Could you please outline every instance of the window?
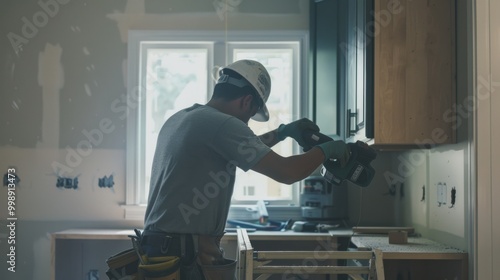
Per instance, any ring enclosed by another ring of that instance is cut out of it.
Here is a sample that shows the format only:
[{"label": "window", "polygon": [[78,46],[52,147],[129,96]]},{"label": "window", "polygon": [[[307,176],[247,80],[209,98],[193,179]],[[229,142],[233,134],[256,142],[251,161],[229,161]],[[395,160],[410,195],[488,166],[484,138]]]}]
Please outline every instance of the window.
[{"label": "window", "polygon": [[[272,92],[267,104],[271,117],[269,121],[264,123],[250,121],[249,125],[257,135],[267,132],[282,123],[286,123],[307,115],[307,96],[300,96],[298,92],[306,92],[304,60],[306,48],[306,34],[297,32],[240,32],[236,34],[212,32],[201,33],[154,31],[130,31],[129,36],[128,97],[130,102],[127,123],[127,205],[146,205],[148,196],[151,164],[159,130],[166,119],[175,112],[196,103],[205,104],[211,96],[215,81],[215,77],[219,67],[240,59],[253,59],[262,63],[269,71],[272,81]],[[283,205],[298,204],[298,186],[283,185],[269,178],[252,171],[245,172],[238,170],[233,199],[235,203],[255,202],[260,199]],[[281,155],[291,155],[297,148],[292,141],[288,139],[272,148]]]}]

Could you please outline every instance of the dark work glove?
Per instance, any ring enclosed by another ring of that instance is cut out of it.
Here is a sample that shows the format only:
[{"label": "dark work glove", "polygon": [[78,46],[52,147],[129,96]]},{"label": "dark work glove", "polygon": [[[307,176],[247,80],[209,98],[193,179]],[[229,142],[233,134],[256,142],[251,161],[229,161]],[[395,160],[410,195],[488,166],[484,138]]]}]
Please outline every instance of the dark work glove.
[{"label": "dark work glove", "polygon": [[277,133],[279,141],[283,140],[287,137],[293,138],[301,147],[305,147],[307,145],[303,138],[303,132],[309,130],[317,132],[319,131],[319,127],[315,123],[310,120],[306,118],[303,118],[298,120],[285,125],[286,124],[281,124],[278,129]]},{"label": "dark work glove", "polygon": [[339,140],[337,141],[333,140],[317,145],[323,152],[325,156],[325,161],[330,159],[334,159],[338,160],[342,168],[346,165],[349,160],[350,156],[350,151],[349,146],[343,141]]}]

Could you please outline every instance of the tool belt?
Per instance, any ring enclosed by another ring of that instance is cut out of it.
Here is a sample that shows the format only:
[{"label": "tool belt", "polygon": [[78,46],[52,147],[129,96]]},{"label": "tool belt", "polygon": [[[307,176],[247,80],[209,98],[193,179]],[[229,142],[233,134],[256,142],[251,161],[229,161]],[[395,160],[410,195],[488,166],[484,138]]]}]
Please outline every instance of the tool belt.
[{"label": "tool belt", "polygon": [[139,262],[139,258],[134,248],[132,248],[120,252],[110,257],[106,261],[108,268],[106,274],[110,280],[115,280],[126,279],[137,280],[139,279],[138,270]]},{"label": "tool belt", "polygon": [[[172,241],[172,237],[162,238],[156,235],[148,236],[145,240],[143,235],[140,231],[135,230],[136,236],[130,236],[133,248],[121,252],[107,259],[108,268],[106,274],[110,280],[181,280],[180,270],[181,264],[181,259],[180,255],[174,254],[171,255],[167,253],[175,248],[178,249],[178,253],[182,254],[184,246],[176,246],[165,241]],[[152,246],[156,246],[160,240],[163,244],[157,247],[163,249],[167,254],[150,255],[145,253],[141,245],[146,242]]]},{"label": "tool belt", "polygon": [[182,258],[183,263],[191,263],[196,259],[197,249],[197,237],[189,234],[178,234],[159,232],[160,231],[145,230],[142,234],[140,244],[142,248],[151,248],[150,252],[148,252],[150,256],[156,256],[154,255],[163,256],[167,255],[170,256],[176,256]]},{"label": "tool belt", "polygon": [[[197,280],[225,280],[229,279],[233,280],[235,275],[236,263],[234,260],[225,259],[220,248],[220,237],[201,236],[185,234],[173,234],[155,231],[146,230],[142,233],[135,229],[136,236],[129,236],[132,241],[133,248],[119,253],[109,258],[107,261],[109,269],[106,273],[110,280],[178,280],[182,279]],[[198,255],[198,248],[200,251]]]},{"label": "tool belt", "polygon": [[138,274],[146,280],[181,280],[180,269],[180,261],[179,257],[173,256],[164,256],[162,257],[146,257],[144,262],[139,264],[138,269]]}]

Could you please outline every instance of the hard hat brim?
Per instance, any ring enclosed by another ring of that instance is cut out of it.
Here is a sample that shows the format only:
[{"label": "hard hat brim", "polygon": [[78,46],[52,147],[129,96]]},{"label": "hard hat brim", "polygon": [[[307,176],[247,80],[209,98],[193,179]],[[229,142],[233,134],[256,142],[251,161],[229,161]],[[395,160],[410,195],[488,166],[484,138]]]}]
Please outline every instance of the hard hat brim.
[{"label": "hard hat brim", "polygon": [[260,122],[265,122],[269,120],[269,112],[266,105],[264,104],[262,108],[258,111],[257,112],[255,115],[251,117],[252,120]]}]

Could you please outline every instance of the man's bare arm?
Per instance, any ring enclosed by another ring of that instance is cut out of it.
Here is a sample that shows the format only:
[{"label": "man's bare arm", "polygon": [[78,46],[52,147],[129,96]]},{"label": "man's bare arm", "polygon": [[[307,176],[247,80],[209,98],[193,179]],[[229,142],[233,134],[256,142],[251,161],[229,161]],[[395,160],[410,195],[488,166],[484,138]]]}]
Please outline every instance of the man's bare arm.
[{"label": "man's bare arm", "polygon": [[282,183],[289,184],[302,180],[307,177],[319,167],[325,160],[325,156],[321,149],[316,146],[307,152],[299,155],[295,155],[288,157],[283,157],[276,153],[271,151],[256,164],[251,169]]},{"label": "man's bare arm", "polygon": [[267,145],[268,147],[272,147],[281,141],[278,138],[277,129],[275,129],[259,136],[259,137],[263,143]]}]

